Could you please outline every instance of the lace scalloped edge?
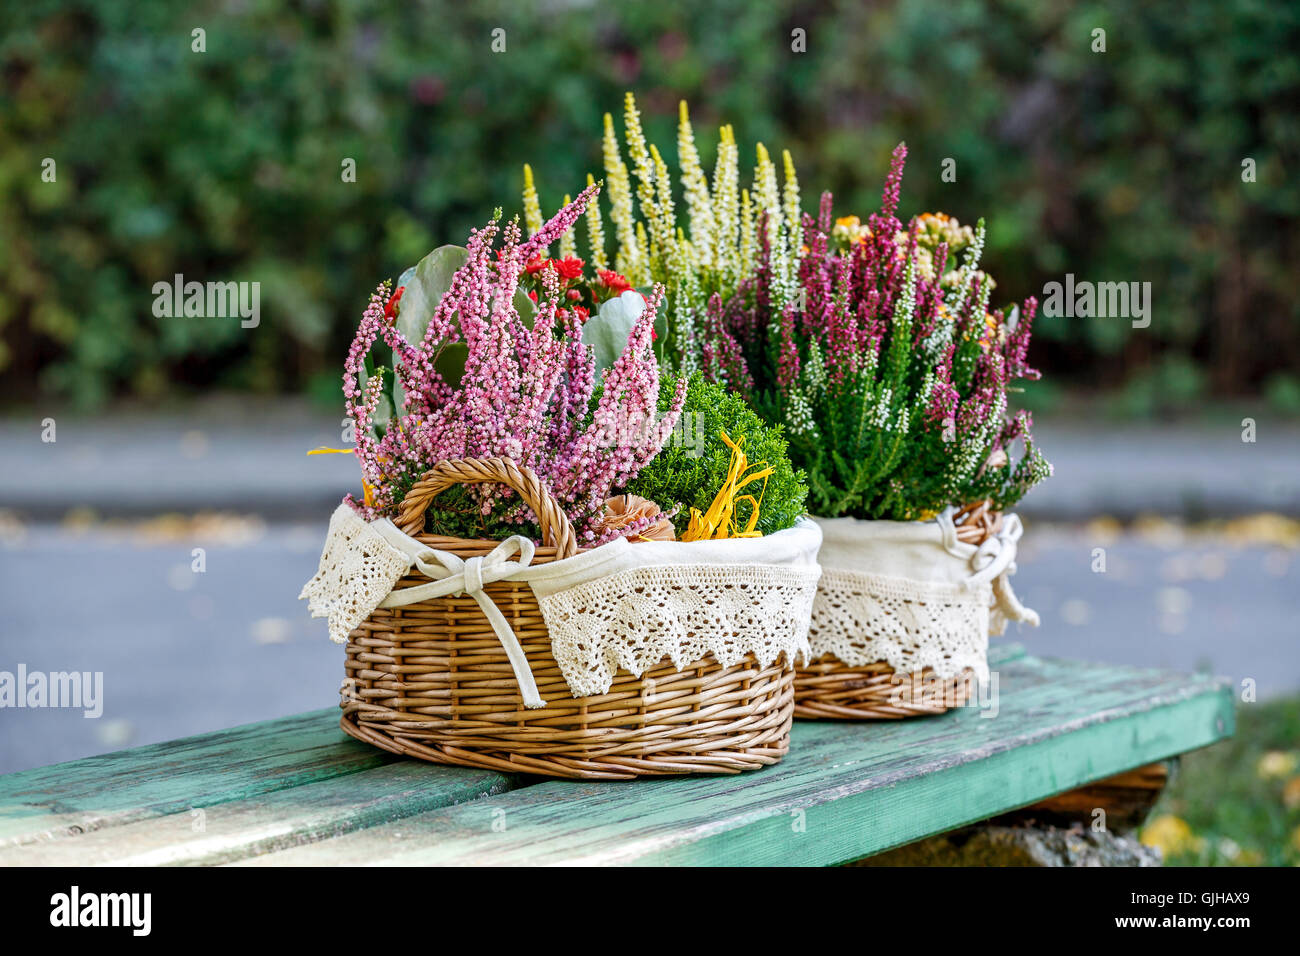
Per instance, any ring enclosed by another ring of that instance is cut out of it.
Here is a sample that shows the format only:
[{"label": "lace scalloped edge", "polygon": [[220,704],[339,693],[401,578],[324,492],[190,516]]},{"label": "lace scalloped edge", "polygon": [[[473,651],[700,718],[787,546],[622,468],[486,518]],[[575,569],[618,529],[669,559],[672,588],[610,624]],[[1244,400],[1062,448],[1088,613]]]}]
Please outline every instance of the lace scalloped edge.
[{"label": "lace scalloped edge", "polygon": [[410,561],[392,547],[349,507],[341,505],[332,516],[318,571],[302,588],[298,599],[308,598],[311,617],[327,617],[330,638],[334,643],[345,644],[352,630],[363,622],[409,568]]},{"label": "lace scalloped edge", "polygon": [[992,589],[986,584],[970,588],[957,584],[921,582],[905,578],[828,568],[824,569],[813,607],[809,638],[811,657],[816,660],[830,653],[848,666],[864,666],[884,660],[898,673],[916,673],[930,667],[940,679],[954,678],[970,667],[981,682],[988,679],[987,655]]},{"label": "lace scalloped edge", "polygon": [[816,566],[699,564],[651,566],[629,569],[538,599],[552,642],[552,652],[571,691],[578,697],[607,693],[619,668],[638,676],[667,657],[678,669],[709,656],[728,668],[752,653],[763,668],[783,656],[791,665],[809,658],[808,632],[820,569]]}]

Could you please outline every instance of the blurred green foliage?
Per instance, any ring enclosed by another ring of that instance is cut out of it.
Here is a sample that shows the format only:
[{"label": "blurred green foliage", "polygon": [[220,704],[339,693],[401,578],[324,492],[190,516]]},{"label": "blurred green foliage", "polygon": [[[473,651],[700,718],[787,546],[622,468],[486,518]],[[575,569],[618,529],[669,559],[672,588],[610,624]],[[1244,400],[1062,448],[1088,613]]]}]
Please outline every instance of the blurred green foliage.
[{"label": "blurred green foliage", "polygon": [[[1153,324],[1139,331],[1119,319],[1040,319],[1033,358],[1062,384],[1129,385],[1135,408],[1184,401],[1188,391],[1258,393],[1266,380],[1289,402],[1300,358],[1300,301],[1294,292],[1300,186],[1292,168],[1300,141],[1300,7],[1254,0],[1157,0],[1153,3],[950,0],[690,3],[682,0],[618,3],[418,0],[403,4],[325,0],[120,4],[30,1],[0,11],[0,357],[6,401],[52,394],[87,403],[125,392],[148,397],[207,388],[333,392],[348,339],[370,290],[443,242],[460,242],[498,206],[518,211],[521,163],[532,162],[547,212],[599,170],[600,117],[634,89],[650,136],[673,162],[676,100],[688,98],[708,169],[712,164],[710,126],[732,121],[748,163],[756,140],[793,150],[809,209],[821,187],[837,191],[837,210],[874,208],[893,144],[906,138],[910,149],[903,214],[939,208],[970,222],[985,214],[991,227],[987,261],[1002,301],[1017,300],[1070,271],[1080,280],[1152,282]],[[187,280],[260,281],[262,323],[242,330],[237,319],[155,319],[151,287],[181,272]],[[944,158],[956,160],[956,183],[941,181]],[[791,51],[793,30],[806,30],[806,53]],[[191,51],[193,29],[205,29],[206,52]],[[41,180],[44,158],[56,160],[57,181]],[[506,52],[491,51],[495,28],[505,29]],[[356,183],[341,178],[344,159],[356,160]],[[1242,182],[1244,159],[1254,160],[1257,182]],[[1093,52],[1095,29],[1106,30],[1106,53]]]},{"label": "blurred green foliage", "polygon": [[1167,848],[1166,865],[1186,866],[1262,865],[1293,866],[1300,864],[1300,696],[1250,704],[1238,707],[1238,727],[1232,739],[1181,757],[1181,772],[1175,775],[1148,820],[1146,834],[1163,818],[1172,817],[1186,826],[1183,837]]}]

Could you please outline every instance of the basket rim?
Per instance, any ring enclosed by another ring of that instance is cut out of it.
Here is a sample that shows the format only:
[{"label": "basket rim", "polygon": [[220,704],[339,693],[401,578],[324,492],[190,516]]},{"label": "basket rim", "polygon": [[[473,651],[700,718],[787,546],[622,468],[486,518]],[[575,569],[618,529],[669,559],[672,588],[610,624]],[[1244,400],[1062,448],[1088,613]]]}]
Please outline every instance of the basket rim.
[{"label": "basket rim", "polygon": [[[410,536],[415,540],[434,549],[451,553],[459,557],[470,557],[486,553],[501,545],[507,539],[473,538],[418,533]],[[555,546],[538,544],[535,539],[529,538],[534,544],[534,554],[532,564],[549,563],[562,560],[558,555],[558,550]],[[597,549],[588,547],[579,547],[577,553],[583,554]]]}]

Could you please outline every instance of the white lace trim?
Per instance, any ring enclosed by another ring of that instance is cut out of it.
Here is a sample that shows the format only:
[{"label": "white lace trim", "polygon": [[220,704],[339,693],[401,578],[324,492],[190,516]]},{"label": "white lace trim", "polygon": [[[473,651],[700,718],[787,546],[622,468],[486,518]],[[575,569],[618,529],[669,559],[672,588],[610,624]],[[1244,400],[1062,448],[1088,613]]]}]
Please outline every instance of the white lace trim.
[{"label": "white lace trim", "polygon": [[[534,545],[525,538],[511,537],[485,556],[466,559],[431,548],[399,531],[390,521],[365,522],[345,504],[335,511],[317,574],[303,588],[299,598],[308,598],[312,615],[328,617],[330,637],[339,644],[378,607],[395,607],[448,595],[470,594],[479,604],[511,661],[526,707],[544,707],[525,658],[510,627],[483,587],[497,580],[527,581],[535,594],[552,639],[552,651],[574,697],[606,693],[619,666],[638,676],[667,657],[679,668],[709,655],[728,667],[752,653],[764,667],[783,655],[792,663],[809,653],[807,634],[820,569],[815,561],[822,531],[809,520],[765,538],[715,541],[630,543],[622,539],[562,561],[533,566]],[[394,591],[394,586],[413,567],[429,581]]]},{"label": "white lace trim", "polygon": [[298,599],[308,599],[311,616],[328,618],[329,637],[336,643],[346,643],[349,634],[367,618],[411,566],[410,558],[392,546],[348,505],[342,503],[331,516],[328,534],[317,572],[302,588]]},{"label": "white lace trim", "polygon": [[883,660],[899,673],[914,673],[931,667],[940,679],[955,677],[970,667],[981,682],[988,678],[987,653],[992,589],[987,583],[971,587],[943,582],[927,582],[848,570],[824,568],[813,609],[810,634],[811,657],[815,660],[828,653],[851,666],[863,666]]},{"label": "white lace trim", "polygon": [[552,639],[552,651],[567,682],[576,697],[606,693],[619,667],[637,676],[667,657],[679,668],[710,655],[724,667],[736,664],[752,653],[764,668],[783,655],[789,663],[807,659],[809,648],[807,635],[819,573],[819,568],[758,565],[675,564],[629,569],[538,599]]},{"label": "white lace trim", "polygon": [[896,671],[914,673],[930,667],[944,680],[971,668],[981,681],[987,679],[987,650],[989,634],[1001,634],[1010,620],[1038,625],[1038,615],[1018,602],[1010,583],[1022,526],[1016,514],[1004,514],[1000,531],[977,546],[958,541],[951,508],[927,522],[862,521],[848,518],[818,519],[825,533],[820,558],[824,571],[813,610],[810,639],[813,660],[830,653],[850,666],[863,666],[883,660]]}]

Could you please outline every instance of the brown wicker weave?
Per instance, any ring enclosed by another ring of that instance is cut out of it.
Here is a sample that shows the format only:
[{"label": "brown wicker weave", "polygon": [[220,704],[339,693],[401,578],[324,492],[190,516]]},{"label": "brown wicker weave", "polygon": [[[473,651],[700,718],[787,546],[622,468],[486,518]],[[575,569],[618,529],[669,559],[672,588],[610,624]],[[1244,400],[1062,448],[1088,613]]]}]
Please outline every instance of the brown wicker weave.
[{"label": "brown wicker weave", "polygon": [[[546,707],[525,709],[508,658],[477,603],[469,596],[435,598],[398,608],[378,609],[350,635],[346,650],[342,727],[348,734],[392,752],[440,763],[572,778],[629,779],[643,775],[740,772],[775,763],[787,752],[794,709],[793,667],[783,659],[761,668],[753,657],[725,669],[710,657],[678,670],[667,658],[638,678],[620,668],[607,694],[574,698],[561,675],[537,601],[527,583],[505,581],[484,588],[509,623],[525,653]],[[577,551],[575,535],[563,512],[534,472],[501,458],[443,462],[428,472],[406,497],[396,524],[430,546],[466,558],[488,554],[499,542],[422,535],[425,508],[440,491],[459,483],[503,483],[513,488],[536,514],[548,547],[537,549],[533,564],[569,557]],[[398,589],[428,582],[427,578],[417,574],[400,580]]]},{"label": "brown wicker weave", "polygon": [[[857,667],[848,666],[829,653],[797,669],[795,679],[795,717],[802,719],[892,719],[941,714],[968,701],[975,685],[973,672],[969,669],[950,679],[938,680],[931,669],[899,678],[893,667],[883,661]],[[1001,529],[1001,514],[990,509],[990,501],[981,501],[960,509],[954,516],[958,540],[978,545]]]}]

